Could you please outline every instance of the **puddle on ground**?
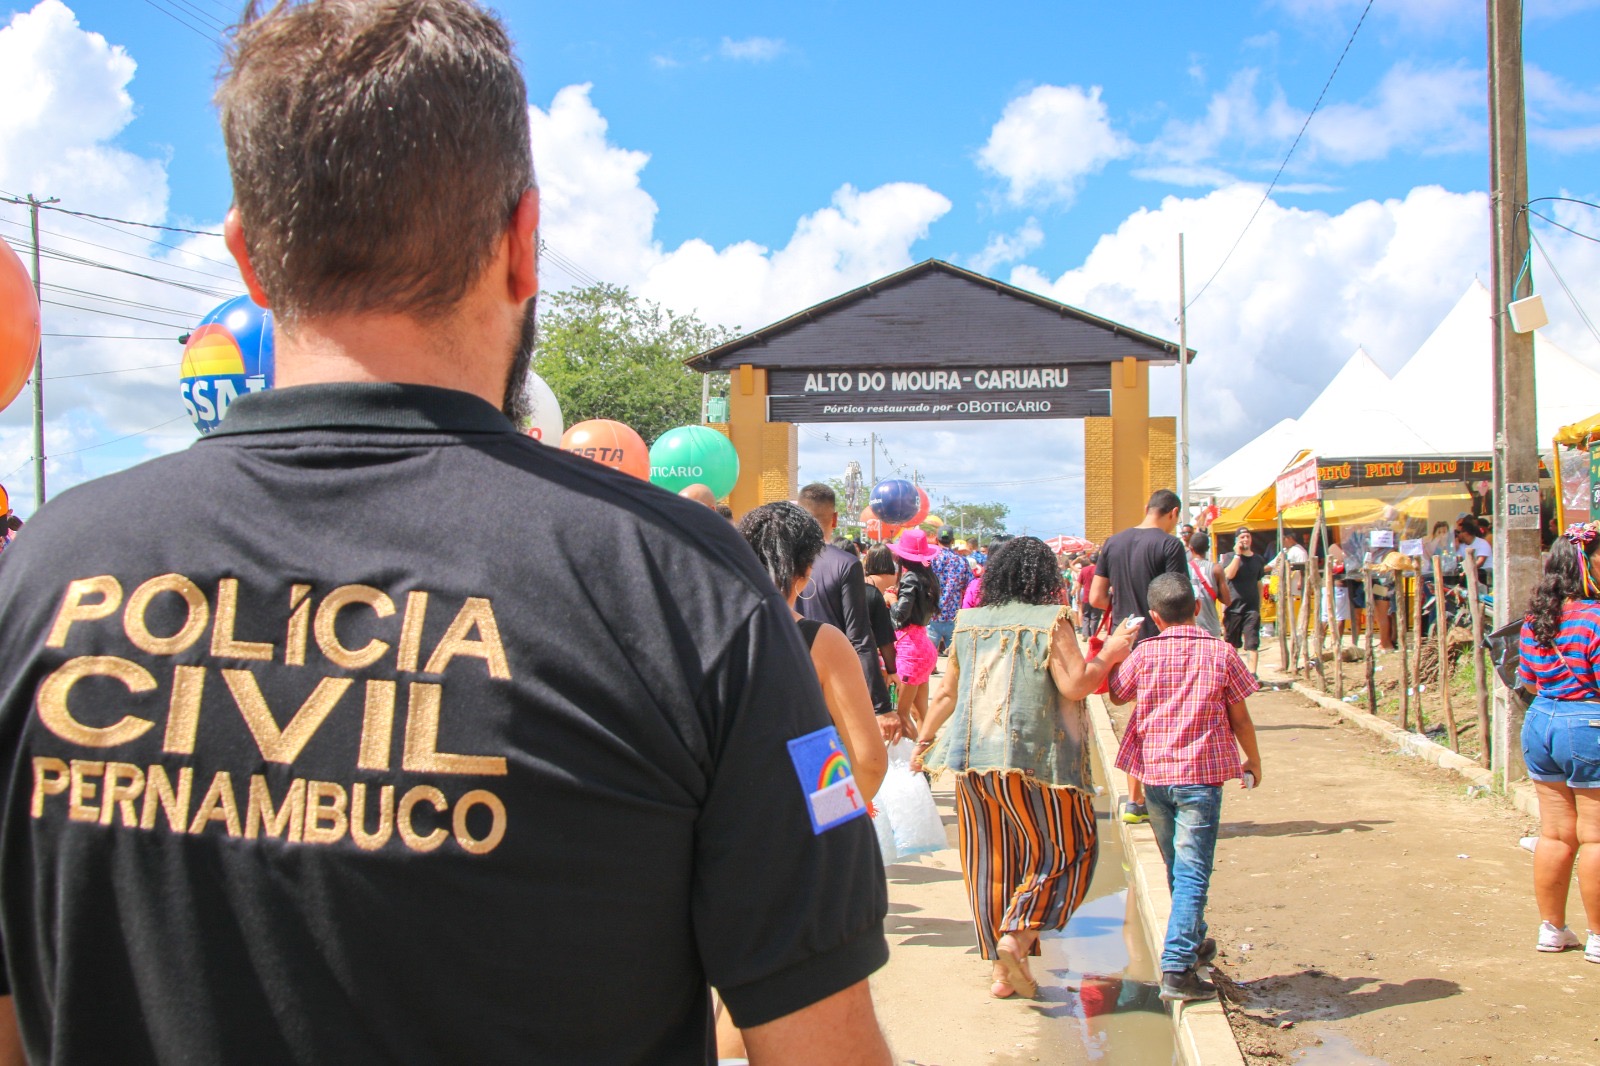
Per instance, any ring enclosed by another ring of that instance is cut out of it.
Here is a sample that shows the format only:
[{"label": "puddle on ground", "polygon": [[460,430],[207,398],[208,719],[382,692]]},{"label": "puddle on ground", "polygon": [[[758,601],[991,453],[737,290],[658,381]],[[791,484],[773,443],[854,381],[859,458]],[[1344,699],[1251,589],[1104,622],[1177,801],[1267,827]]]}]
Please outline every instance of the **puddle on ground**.
[{"label": "puddle on ground", "polygon": [[[1099,838],[1099,860],[1087,898],[1064,930],[1042,936],[1042,957],[1031,964],[1040,977],[1040,1002],[1031,1008],[1049,1020],[1040,1031],[1041,1061],[1084,1061],[1155,1066],[1177,1062],[1172,1026],[1165,1003],[1159,999],[1159,979],[1131,893],[1120,840],[1110,817],[1111,795],[1096,797]],[[1096,759],[1096,780],[1106,780]]]},{"label": "puddle on ground", "polygon": [[1327,1030],[1313,1030],[1313,1034],[1321,1039],[1321,1044],[1300,1050],[1293,1061],[1302,1066],[1387,1066],[1385,1060],[1364,1054],[1346,1036]]}]

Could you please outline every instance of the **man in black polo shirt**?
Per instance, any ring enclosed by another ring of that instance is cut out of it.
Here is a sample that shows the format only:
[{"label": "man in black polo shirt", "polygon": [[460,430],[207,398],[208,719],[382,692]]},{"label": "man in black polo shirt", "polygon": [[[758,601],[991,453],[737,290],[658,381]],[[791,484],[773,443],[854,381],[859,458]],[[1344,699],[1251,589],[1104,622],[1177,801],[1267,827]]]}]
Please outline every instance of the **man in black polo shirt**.
[{"label": "man in black polo shirt", "polygon": [[[827,543],[813,566],[810,582],[798,599],[797,609],[803,617],[832,625],[841,630],[854,648],[861,663],[881,733],[887,743],[894,743],[903,734],[903,723],[891,703],[867,607],[866,585],[861,561],[855,554]],[[822,528],[825,536],[831,538],[837,526],[837,501],[835,491],[827,484],[813,483],[802,487],[797,502],[814,517]]]},{"label": "man in black polo shirt", "polygon": [[274,11],[240,30],[219,97],[236,198],[225,232],[255,300],[277,312],[277,390],[240,398],[217,431],[187,451],[59,495],[0,559],[0,918],[8,996],[0,1002],[0,1057],[59,1063],[195,1062],[708,1063],[709,983],[719,988],[757,1063],[889,1063],[864,979],[885,960],[883,869],[807,654],[783,601],[733,528],[706,508],[522,436],[502,411],[526,369],[536,286],[536,214],[523,85],[501,26],[468,0],[314,1]]}]

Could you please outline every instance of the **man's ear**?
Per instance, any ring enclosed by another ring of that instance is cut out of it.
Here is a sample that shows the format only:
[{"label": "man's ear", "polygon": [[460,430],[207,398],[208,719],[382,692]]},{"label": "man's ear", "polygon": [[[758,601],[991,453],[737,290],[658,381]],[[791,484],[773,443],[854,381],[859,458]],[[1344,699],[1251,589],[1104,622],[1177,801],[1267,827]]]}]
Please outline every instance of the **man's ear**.
[{"label": "man's ear", "polygon": [[271,309],[270,300],[261,286],[249,256],[242,217],[237,207],[233,205],[226,214],[224,225],[224,238],[226,247],[235,260],[252,301],[264,309]]},{"label": "man's ear", "polygon": [[538,189],[531,187],[524,191],[513,213],[506,237],[509,243],[508,295],[513,302],[521,304],[534,297],[538,291],[538,226],[540,209]]}]

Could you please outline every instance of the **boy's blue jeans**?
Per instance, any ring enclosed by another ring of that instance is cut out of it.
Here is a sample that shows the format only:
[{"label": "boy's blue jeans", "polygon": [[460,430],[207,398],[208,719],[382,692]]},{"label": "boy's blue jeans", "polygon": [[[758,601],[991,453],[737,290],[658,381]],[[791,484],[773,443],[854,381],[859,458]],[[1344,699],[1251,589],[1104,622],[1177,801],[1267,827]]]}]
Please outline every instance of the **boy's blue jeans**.
[{"label": "boy's blue jeans", "polygon": [[1198,947],[1208,931],[1204,916],[1214,859],[1222,799],[1222,785],[1144,785],[1150,823],[1167,869],[1172,905],[1161,960],[1163,973],[1179,973],[1196,965]]}]

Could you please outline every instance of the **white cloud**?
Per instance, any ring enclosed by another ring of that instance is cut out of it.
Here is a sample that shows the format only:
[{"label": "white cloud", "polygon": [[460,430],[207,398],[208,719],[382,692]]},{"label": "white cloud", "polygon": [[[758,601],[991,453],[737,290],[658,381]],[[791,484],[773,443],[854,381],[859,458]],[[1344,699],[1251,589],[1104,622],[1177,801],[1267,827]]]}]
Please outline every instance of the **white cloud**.
[{"label": "white cloud", "polygon": [[[1197,473],[1280,418],[1299,414],[1359,344],[1391,372],[1406,359],[1487,263],[1487,202],[1481,193],[1457,194],[1433,187],[1414,188],[1404,199],[1361,202],[1338,214],[1289,208],[1269,200],[1215,281],[1200,293],[1260,200],[1260,188],[1241,184],[1192,199],[1166,198],[1158,208],[1137,211],[1098,243],[1081,266],[1051,280],[1029,267],[1013,271],[1013,282],[1163,337],[1175,337],[1177,233],[1185,233],[1190,299],[1189,343],[1200,352],[1190,375],[1191,395],[1205,398],[1193,419],[1192,469]],[[1176,411],[1176,374],[1161,373],[1153,384],[1153,410]]]},{"label": "white cloud", "polygon": [[774,59],[786,51],[785,42],[781,39],[757,36],[734,40],[723,36],[719,48],[719,54],[725,58],[748,62],[766,62]]},{"label": "white cloud", "polygon": [[1022,259],[1044,243],[1045,235],[1037,220],[1031,217],[1013,233],[993,235],[981,252],[968,258],[970,268],[981,273],[988,273],[998,266]]},{"label": "white cloud", "polygon": [[[829,205],[800,218],[786,246],[774,250],[746,240],[719,249],[697,238],[668,250],[653,236],[657,205],[640,181],[649,155],[610,144],[605,120],[590,98],[589,85],[561,89],[548,111],[530,107],[535,157],[540,169],[543,235],[552,247],[586,271],[680,311],[694,311],[711,322],[755,329],[842,291],[911,264],[911,248],[951,206],[946,198],[921,184],[893,183],[862,191],[846,184],[836,191]],[[575,279],[551,278],[558,284]]]},{"label": "white cloud", "polygon": [[[220,239],[127,231],[46,210],[41,216],[44,293],[47,484],[51,492],[149,455],[183,446],[194,437],[177,396],[178,336],[224,297],[243,291]],[[132,154],[111,143],[135,117],[130,87],[137,66],[123,49],[79,27],[73,12],[57,0],[44,0],[0,28],[0,94],[8,103],[0,113],[0,190],[59,197],[61,206],[145,222],[166,222],[168,190],[164,160]],[[30,393],[26,390],[0,416],[0,476],[19,511],[32,510]],[[21,251],[29,244],[25,209],[0,206],[0,235]],[[121,271],[135,271],[180,281],[206,292],[139,279]],[[151,244],[152,236],[185,250],[175,251]]]},{"label": "white cloud", "polygon": [[1342,165],[1379,160],[1398,152],[1432,153],[1477,150],[1482,143],[1481,113],[1485,105],[1481,73],[1465,66],[1420,70],[1402,63],[1390,69],[1365,101],[1327,103],[1306,127],[1306,111],[1289,105],[1280,86],[1265,87],[1258,69],[1239,70],[1209,101],[1204,116],[1191,121],[1173,120],[1144,152],[1151,162],[1135,171],[1135,176],[1183,185],[1226,185],[1227,165],[1258,171],[1276,168],[1287,146],[1305,125],[1306,132],[1298,147],[1290,170],[1303,170],[1320,161]]},{"label": "white cloud", "polygon": [[1070,203],[1082,181],[1112,161],[1132,153],[1133,143],[1112,127],[1099,87],[1042,85],[1008,103],[977,158],[981,166],[1007,182],[1006,197],[1012,204]]}]

